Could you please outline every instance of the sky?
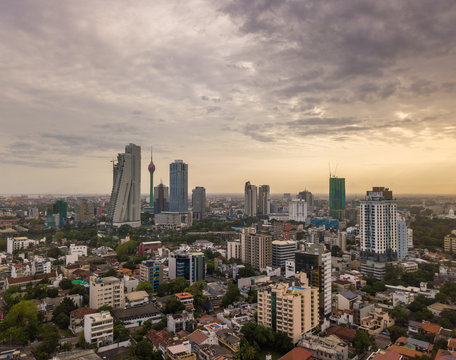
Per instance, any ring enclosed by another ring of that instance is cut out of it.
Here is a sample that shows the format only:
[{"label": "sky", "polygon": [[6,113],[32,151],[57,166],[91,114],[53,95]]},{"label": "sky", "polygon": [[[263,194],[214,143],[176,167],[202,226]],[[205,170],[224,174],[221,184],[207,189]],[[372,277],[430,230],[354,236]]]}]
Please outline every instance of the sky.
[{"label": "sky", "polygon": [[149,184],[147,166],[150,160],[150,146],[154,148],[155,182],[169,183],[169,163],[179,158],[189,164],[189,187],[204,186],[208,193],[242,193],[247,179],[254,184],[269,184],[272,193],[295,192],[307,189],[316,193],[327,193],[329,170],[346,179],[347,193],[361,193],[373,186],[387,186],[397,193],[456,194],[456,2],[449,0],[428,1],[420,0],[389,1],[315,0],[224,0],[46,1],[2,0],[0,6],[0,193],[110,193],[112,185],[112,160],[131,142],[142,146],[142,192],[147,193]]}]

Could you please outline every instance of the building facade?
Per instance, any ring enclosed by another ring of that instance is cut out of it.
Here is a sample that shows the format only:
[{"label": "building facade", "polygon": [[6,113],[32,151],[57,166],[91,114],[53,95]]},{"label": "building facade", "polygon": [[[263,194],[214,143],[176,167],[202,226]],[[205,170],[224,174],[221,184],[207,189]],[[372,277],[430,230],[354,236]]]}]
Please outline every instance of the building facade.
[{"label": "building facade", "polygon": [[[278,283],[273,285],[268,288],[258,292],[258,323],[266,327],[270,327],[276,332],[282,332],[288,335],[295,345],[303,334],[313,329],[319,325],[319,298],[318,289],[309,287],[306,281],[301,281],[301,286],[291,286],[287,283]],[[300,274],[304,276],[300,279],[305,280],[305,274]]]},{"label": "building facade", "polygon": [[169,211],[169,188],[161,183],[161,184],[155,187],[154,192],[154,198],[155,196],[154,205],[154,212],[155,214]]},{"label": "building facade", "polygon": [[163,265],[156,261],[150,260],[145,260],[140,265],[140,276],[139,278],[140,282],[147,282],[151,284],[155,293],[158,289],[159,285],[163,282]]},{"label": "building facade", "polygon": [[227,244],[227,260],[229,260],[233,258],[236,259],[241,259],[241,245],[240,241],[236,240],[234,241],[228,241]]},{"label": "building facade", "polygon": [[113,331],[114,327],[113,318],[110,313],[111,312],[100,312],[102,313],[86,314],[84,317],[84,337],[86,342],[91,345],[95,345],[98,347],[112,344],[114,339],[114,333]]},{"label": "building facade", "polygon": [[246,216],[255,217],[257,214],[257,187],[258,186],[252,185],[249,180],[245,185],[244,200],[244,213]]},{"label": "building facade", "polygon": [[87,223],[91,222],[94,218],[94,203],[87,200],[82,200],[80,204],[78,216],[78,221],[82,223]]},{"label": "building facade", "polygon": [[110,306],[115,309],[118,308],[125,308],[124,283],[119,279],[115,277],[108,277],[100,278],[102,277],[91,276],[90,279],[89,306],[93,309],[97,309],[102,306],[106,305]]},{"label": "building facade", "polygon": [[113,184],[110,202],[108,212],[108,218],[114,226],[129,225],[133,227],[138,227],[141,225],[140,210],[141,160],[141,147],[131,143],[125,147],[125,153],[118,154],[117,161],[113,166]]},{"label": "building facade", "polygon": [[255,270],[262,270],[269,266],[272,266],[272,236],[270,235],[256,232],[255,228],[243,228],[241,235],[241,258],[243,262],[251,265]]},{"label": "building facade", "polygon": [[367,191],[365,199],[360,202],[360,228],[361,256],[365,259],[370,259],[378,261],[385,261],[397,258],[397,207],[396,203],[393,199],[392,191],[383,187],[374,187],[371,191]]},{"label": "building facade", "polygon": [[339,178],[332,175],[329,180],[329,215],[334,218],[340,219],[344,214],[345,209],[346,205],[345,190],[345,178]]},{"label": "building facade", "polygon": [[170,212],[188,212],[188,165],[181,160],[175,160],[175,162],[170,164]]},{"label": "building facade", "polygon": [[197,186],[192,192],[192,205],[193,219],[200,220],[206,218],[207,214],[206,209],[206,189],[203,187]]},{"label": "building facade", "polygon": [[331,253],[325,249],[325,245],[315,244],[307,244],[305,249],[295,252],[295,271],[305,273],[311,286],[317,287],[319,289],[320,315],[322,318],[330,315],[331,313],[332,296],[331,279]]},{"label": "building facade", "polygon": [[268,185],[260,185],[258,192],[258,215],[269,215],[270,213],[270,186]]},{"label": "building facade", "polygon": [[285,268],[286,262],[288,260],[295,260],[295,252],[297,248],[297,244],[295,241],[287,240],[276,240],[272,242],[272,267],[278,267]]},{"label": "building facade", "polygon": [[407,256],[408,252],[408,229],[405,221],[403,220],[398,220],[397,223],[397,256],[399,259],[403,259]]},{"label": "building facade", "polygon": [[206,268],[204,254],[202,253],[171,253],[168,259],[169,279],[172,280],[178,277],[183,277],[191,283],[203,280],[205,279],[205,274]]},{"label": "building facade", "polygon": [[294,200],[289,201],[288,205],[289,211],[289,220],[300,222],[305,222],[307,217],[307,202],[301,199],[292,199]]},{"label": "building facade", "polygon": [[446,235],[444,238],[444,251],[450,253],[456,252],[456,230],[452,230],[450,234]]}]

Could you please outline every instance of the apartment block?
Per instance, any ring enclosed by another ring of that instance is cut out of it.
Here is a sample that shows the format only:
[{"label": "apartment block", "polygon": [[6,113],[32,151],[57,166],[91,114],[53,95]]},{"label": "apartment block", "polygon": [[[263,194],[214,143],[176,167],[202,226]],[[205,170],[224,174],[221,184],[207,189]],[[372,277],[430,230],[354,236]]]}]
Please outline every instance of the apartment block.
[{"label": "apartment block", "polygon": [[287,240],[279,241],[281,240],[276,240],[272,242],[272,267],[278,267],[285,268],[285,264],[287,260],[295,260],[295,252],[297,248],[297,244],[295,241]]},{"label": "apartment block", "polygon": [[286,334],[292,339],[293,343],[297,343],[303,334],[311,330],[319,325],[319,294],[318,289],[309,287],[307,279],[305,274],[300,274],[300,286],[291,286],[287,283],[279,283],[272,285],[268,288],[258,292],[258,323],[271,328],[277,332],[282,332]]},{"label": "apartment block", "polygon": [[241,245],[240,241],[228,241],[227,244],[227,258],[228,260],[233,258],[236,259],[240,259],[241,257]]},{"label": "apartment block", "polygon": [[109,312],[102,312],[100,313],[88,314],[84,316],[84,337],[87,343],[94,345],[98,347],[108,345],[113,343],[113,318]]},{"label": "apartment block", "polygon": [[456,230],[452,230],[450,234],[446,235],[444,238],[444,251],[447,252],[456,252]]},{"label": "apartment block", "polygon": [[159,285],[163,282],[163,266],[159,263],[155,261],[148,260],[144,261],[140,264],[140,276],[139,278],[140,282],[146,282],[150,283],[153,287],[155,293],[158,289]]},{"label": "apartment block", "polygon": [[243,228],[241,235],[241,258],[243,262],[251,265],[255,269],[262,270],[269,266],[272,266],[272,236],[267,234],[256,232],[256,228]]},{"label": "apartment block", "polygon": [[124,286],[122,280],[115,277],[108,277],[100,278],[102,277],[90,276],[90,293],[89,300],[90,308],[97,309],[102,306],[107,305],[113,307],[114,309],[119,308],[124,308],[125,306]]}]

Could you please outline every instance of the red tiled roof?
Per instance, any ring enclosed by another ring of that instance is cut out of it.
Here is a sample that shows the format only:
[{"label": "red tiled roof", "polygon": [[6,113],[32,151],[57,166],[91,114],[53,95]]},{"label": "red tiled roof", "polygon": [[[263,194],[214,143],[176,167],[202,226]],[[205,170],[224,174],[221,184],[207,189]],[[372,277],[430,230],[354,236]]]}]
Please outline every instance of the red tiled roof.
[{"label": "red tiled roof", "polygon": [[424,355],[424,353],[409,348],[396,345],[391,345],[389,349],[389,350],[400,354],[408,358],[412,359],[415,357]]},{"label": "red tiled roof", "polygon": [[208,339],[208,338],[209,337],[199,330],[195,330],[194,332],[189,335],[188,334],[188,339],[197,344],[197,345],[201,345],[204,341]]},{"label": "red tiled roof", "polygon": [[309,351],[303,348],[299,347],[296,347],[290,351],[279,359],[280,360],[307,360],[311,358],[313,354]]},{"label": "red tiled roof", "polygon": [[342,285],[347,285],[352,284],[348,281],[343,279],[339,279],[335,281],[334,282],[334,283]]},{"label": "red tiled roof", "polygon": [[425,323],[423,324],[422,324],[421,328],[425,331],[435,335],[439,334],[440,330],[441,330],[441,326],[437,324],[429,323]]},{"label": "red tiled roof", "polygon": [[92,314],[97,312],[95,311],[97,310],[86,307],[80,307],[82,308],[78,308],[70,312],[70,315],[75,316],[73,317],[81,318],[88,314]]},{"label": "red tiled roof", "polygon": [[356,332],[355,330],[340,326],[334,326],[328,329],[327,330],[327,334],[330,335],[334,335],[345,341],[352,341],[352,340],[355,336]]},{"label": "red tiled roof", "polygon": [[447,350],[439,349],[435,356],[434,360],[456,360],[456,352]]},{"label": "red tiled roof", "polygon": [[391,350],[389,350],[382,354],[383,353],[381,353],[374,355],[371,360],[398,360],[402,359],[402,358],[401,354]]},{"label": "red tiled roof", "polygon": [[14,278],[9,278],[8,280],[8,284],[14,284],[30,282],[33,280],[41,280],[47,277],[47,278],[51,278],[56,277],[55,271],[54,273],[44,274],[27,276]]}]

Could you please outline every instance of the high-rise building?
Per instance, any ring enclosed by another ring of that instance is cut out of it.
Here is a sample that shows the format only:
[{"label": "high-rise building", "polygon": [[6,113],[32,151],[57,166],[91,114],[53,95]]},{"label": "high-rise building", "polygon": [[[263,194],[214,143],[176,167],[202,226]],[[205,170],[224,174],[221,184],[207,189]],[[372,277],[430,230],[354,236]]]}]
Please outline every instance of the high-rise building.
[{"label": "high-rise building", "polygon": [[272,242],[272,267],[278,267],[285,268],[285,264],[287,260],[295,260],[295,252],[297,248],[297,244],[296,241],[286,240],[276,240]]},{"label": "high-rise building", "polygon": [[405,221],[403,220],[398,220],[397,223],[397,256],[399,259],[403,259],[407,256],[408,252],[408,229]]},{"label": "high-rise building", "polygon": [[243,228],[241,235],[241,258],[243,262],[251,265],[255,270],[263,270],[272,265],[272,236],[270,235],[256,232],[256,228]]},{"label": "high-rise building", "polygon": [[244,212],[246,216],[250,216],[253,217],[257,215],[257,188],[255,185],[251,185],[250,181],[249,181],[245,183],[244,208]]},{"label": "high-rise building", "polygon": [[90,279],[89,304],[90,308],[97,309],[105,305],[111,306],[114,309],[121,308],[122,310],[125,306],[124,286],[123,283],[119,278],[113,277],[108,277],[100,278],[102,277],[91,276]]},{"label": "high-rise building", "polygon": [[295,268],[296,272],[305,272],[308,278],[310,285],[319,288],[320,314],[321,318],[325,317],[331,314],[332,295],[331,282],[331,253],[327,251],[324,245],[320,244],[314,244],[308,243],[304,250],[296,251],[295,254]]},{"label": "high-rise building", "polygon": [[307,202],[303,200],[299,199],[294,199],[288,202],[289,206],[288,204],[289,214],[289,220],[300,222],[305,222],[307,217]]},{"label": "high-rise building", "polygon": [[175,160],[175,162],[170,164],[170,212],[188,212],[188,165],[181,160]]},{"label": "high-rise building", "polygon": [[116,226],[120,226],[125,224],[134,227],[138,227],[141,225],[140,210],[141,159],[141,147],[131,143],[125,147],[125,153],[118,153],[117,161],[113,166],[113,184],[111,197],[108,212],[108,219]]},{"label": "high-rise building", "polygon": [[332,175],[329,180],[329,216],[340,219],[344,215],[345,207],[345,178],[339,178]]},{"label": "high-rise building", "polygon": [[269,215],[270,213],[270,186],[268,185],[260,185],[258,193],[258,214],[261,215]]},{"label": "high-rise building", "polygon": [[91,222],[94,218],[94,203],[84,199],[84,200],[81,201],[79,209],[78,217],[78,221],[82,223],[87,223]]},{"label": "high-rise building", "polygon": [[258,291],[258,312],[258,323],[266,327],[270,327],[276,332],[280,332],[286,334],[296,344],[303,334],[310,331],[319,325],[319,296],[318,289],[309,287],[305,274],[300,274],[300,284],[291,286],[287,283],[278,283],[270,286],[262,291]]},{"label": "high-rise building", "polygon": [[374,187],[371,191],[367,191],[365,199],[360,202],[360,233],[361,255],[364,259],[370,259],[378,261],[385,261],[393,259],[397,256],[397,205],[393,198],[392,190],[382,187]]},{"label": "high-rise building", "polygon": [[311,212],[313,211],[313,195],[310,191],[306,190],[299,192],[297,198],[303,200],[307,203],[307,210]]},{"label": "high-rise building", "polygon": [[140,265],[140,276],[139,278],[140,282],[147,282],[151,284],[155,293],[158,289],[159,285],[163,282],[163,265],[157,261],[149,260],[145,260]]},{"label": "high-rise building", "polygon": [[154,209],[154,190],[153,179],[154,173],[156,168],[154,162],[153,164],[153,159],[152,148],[151,150],[151,160],[148,166],[148,170],[150,174],[150,186],[149,203],[149,207],[153,209]]},{"label": "high-rise building", "polygon": [[414,247],[413,242],[413,229],[409,228],[408,229],[408,249],[410,249]]},{"label": "high-rise building", "polygon": [[233,241],[227,241],[227,260],[229,260],[233,258],[236,259],[241,259],[241,244],[239,240],[235,240]]},{"label": "high-rise building", "polygon": [[192,204],[193,218],[199,220],[206,218],[207,213],[206,212],[206,191],[204,187],[197,186],[192,192]]},{"label": "high-rise building", "polygon": [[169,279],[173,280],[178,277],[183,277],[191,283],[203,280],[205,279],[205,259],[203,253],[171,253],[168,259]]},{"label": "high-rise building", "polygon": [[156,214],[169,211],[169,188],[161,183],[159,185],[155,187],[154,194],[155,198],[154,203],[154,213]]}]

